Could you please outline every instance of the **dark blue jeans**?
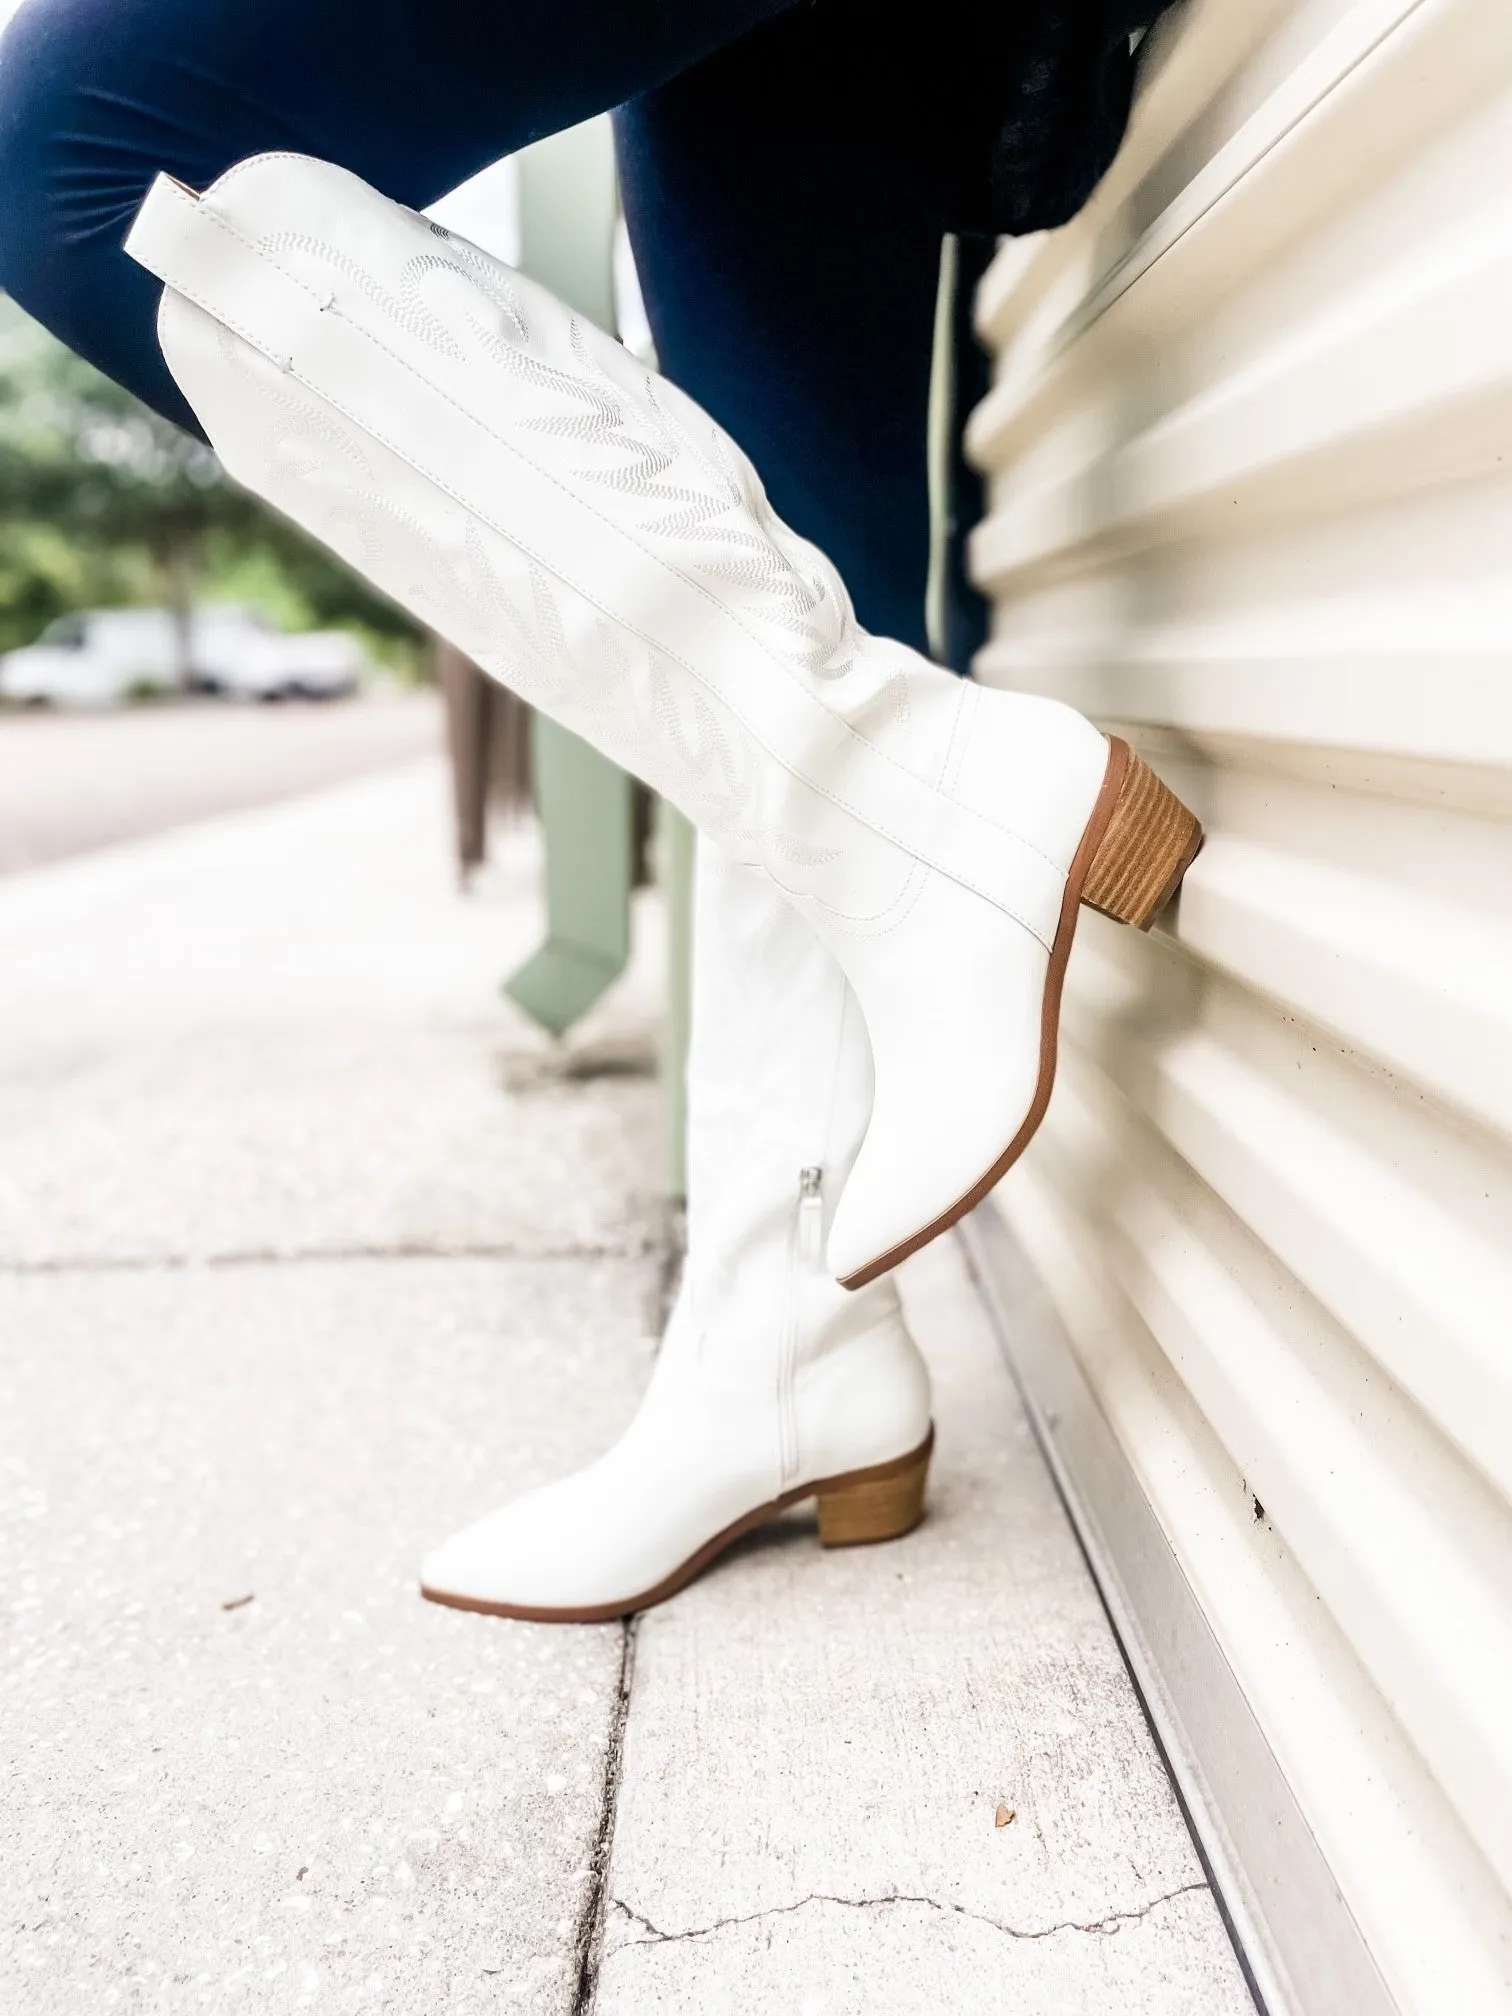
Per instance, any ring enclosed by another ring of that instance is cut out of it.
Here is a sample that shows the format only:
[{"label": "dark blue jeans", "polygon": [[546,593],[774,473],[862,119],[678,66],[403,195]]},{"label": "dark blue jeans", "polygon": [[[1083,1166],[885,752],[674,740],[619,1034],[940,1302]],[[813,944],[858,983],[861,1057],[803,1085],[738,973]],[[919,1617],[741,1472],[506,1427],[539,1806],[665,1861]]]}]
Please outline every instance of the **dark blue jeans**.
[{"label": "dark blue jeans", "polygon": [[[614,106],[627,216],[663,368],[719,419],[755,460],[779,512],[837,562],[868,627],[921,644],[927,547],[925,416],[941,236],[957,222],[933,127],[917,112],[917,26],[900,34],[874,0],[311,0],[27,0],[0,42],[0,285],[62,339],[166,415],[194,425],[154,338],[157,283],[124,256],[120,242],[149,181],[160,168],[199,188],[247,154],[286,147],[342,163],[397,200],[418,208],[529,140]],[[975,621],[968,595],[955,612],[964,649]]]}]

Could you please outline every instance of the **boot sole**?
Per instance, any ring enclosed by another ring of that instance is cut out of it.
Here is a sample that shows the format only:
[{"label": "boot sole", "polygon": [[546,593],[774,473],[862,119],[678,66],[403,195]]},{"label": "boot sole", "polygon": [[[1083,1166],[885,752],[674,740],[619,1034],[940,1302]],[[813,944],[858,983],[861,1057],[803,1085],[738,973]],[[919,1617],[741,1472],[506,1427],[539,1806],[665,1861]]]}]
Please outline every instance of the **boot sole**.
[{"label": "boot sole", "polygon": [[926,1226],[861,1269],[839,1279],[842,1286],[855,1291],[881,1277],[955,1225],[990,1192],[1025,1151],[1044,1118],[1055,1080],[1061,1000],[1064,979],[1082,904],[1147,932],[1177,891],[1204,839],[1200,823],[1121,738],[1110,737],[1108,762],[1102,786],[1068,874],[1043,995],[1039,1078],[1029,1113],[1005,1151],[975,1184]]},{"label": "boot sole", "polygon": [[474,1598],[420,1584],[420,1594],[428,1601],[459,1610],[524,1621],[572,1623],[609,1622],[654,1606],[681,1591],[737,1539],[809,1497],[818,1500],[818,1536],[822,1547],[872,1544],[902,1537],[918,1525],[923,1515],[925,1487],[934,1441],[933,1426],[923,1443],[902,1457],[801,1485],[758,1507],[723,1529],[660,1583],[636,1596],[597,1605],[564,1607],[517,1605]]}]

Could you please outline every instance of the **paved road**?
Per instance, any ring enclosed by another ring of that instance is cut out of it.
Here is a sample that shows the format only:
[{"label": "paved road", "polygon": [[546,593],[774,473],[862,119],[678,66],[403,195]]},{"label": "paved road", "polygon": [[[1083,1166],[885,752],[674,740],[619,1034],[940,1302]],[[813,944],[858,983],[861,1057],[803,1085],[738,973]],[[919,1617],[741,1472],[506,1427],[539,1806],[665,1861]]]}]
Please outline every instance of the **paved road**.
[{"label": "paved road", "polygon": [[142,708],[101,715],[0,712],[0,875],[181,825],[225,811],[269,803],[399,764],[440,748],[443,729],[437,696],[427,692],[361,702],[251,708],[215,702]]}]

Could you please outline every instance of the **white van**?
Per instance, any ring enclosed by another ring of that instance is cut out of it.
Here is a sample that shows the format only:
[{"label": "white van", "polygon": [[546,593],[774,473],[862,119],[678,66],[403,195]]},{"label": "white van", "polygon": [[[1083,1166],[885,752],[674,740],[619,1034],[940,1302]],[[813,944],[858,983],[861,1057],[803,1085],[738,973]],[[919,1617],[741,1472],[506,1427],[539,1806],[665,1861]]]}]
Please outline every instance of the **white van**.
[{"label": "white van", "polygon": [[359,641],[342,631],[284,634],[258,612],[236,603],[196,609],[190,620],[190,676],[182,679],[175,619],[165,609],[123,609],[76,612],[56,619],[34,644],[0,657],[0,697],[19,704],[106,708],[131,698],[187,690],[214,692],[241,699],[334,698],[351,692],[371,665]]}]

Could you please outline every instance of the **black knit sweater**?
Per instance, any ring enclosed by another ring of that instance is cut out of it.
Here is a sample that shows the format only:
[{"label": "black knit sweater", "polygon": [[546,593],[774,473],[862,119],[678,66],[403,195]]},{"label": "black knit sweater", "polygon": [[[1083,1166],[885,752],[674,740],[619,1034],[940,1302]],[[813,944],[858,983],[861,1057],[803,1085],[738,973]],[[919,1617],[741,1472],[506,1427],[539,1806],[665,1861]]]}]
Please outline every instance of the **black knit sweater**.
[{"label": "black knit sweater", "polygon": [[818,15],[843,22],[857,83],[882,116],[900,118],[924,141],[945,182],[949,226],[967,232],[1020,234],[1061,224],[1077,212],[1115,155],[1127,122],[1134,70],[1130,38],[1153,23],[1171,0],[926,0],[809,0]]},{"label": "black knit sweater", "polygon": [[1012,82],[988,121],[984,228],[1017,234],[1060,224],[1077,212],[1109,165],[1122,139],[1129,111],[1134,68],[1130,45],[1135,31],[1149,28],[1170,0],[1005,0],[987,10],[1012,52],[999,74]]}]

